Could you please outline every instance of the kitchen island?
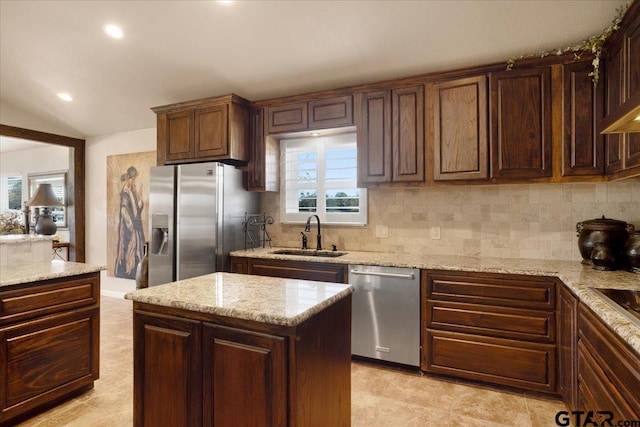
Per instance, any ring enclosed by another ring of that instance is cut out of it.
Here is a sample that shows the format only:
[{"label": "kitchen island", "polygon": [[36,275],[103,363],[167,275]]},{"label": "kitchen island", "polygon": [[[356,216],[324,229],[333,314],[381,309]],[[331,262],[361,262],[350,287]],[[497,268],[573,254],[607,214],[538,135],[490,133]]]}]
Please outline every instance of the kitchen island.
[{"label": "kitchen island", "polygon": [[[9,425],[46,407],[92,388],[95,380],[99,378],[99,316],[100,272],[103,268],[80,263],[57,261],[46,261],[18,264],[11,264],[0,266],[0,426]],[[45,239],[48,250],[45,254],[50,257],[51,243]],[[18,243],[4,244],[0,246],[16,248]]]},{"label": "kitchen island", "polygon": [[124,297],[134,301],[134,422],[135,426],[152,425],[180,425],[343,426],[350,425],[351,294],[354,288],[344,284],[222,273],[215,273],[127,293]]}]

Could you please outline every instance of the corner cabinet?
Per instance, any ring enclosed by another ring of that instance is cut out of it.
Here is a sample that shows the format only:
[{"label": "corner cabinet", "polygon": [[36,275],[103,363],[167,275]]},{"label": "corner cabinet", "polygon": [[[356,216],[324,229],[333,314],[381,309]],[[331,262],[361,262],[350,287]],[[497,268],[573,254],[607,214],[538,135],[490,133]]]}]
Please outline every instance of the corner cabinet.
[{"label": "corner cabinet", "polygon": [[427,372],[448,375],[541,392],[556,393],[555,279],[544,277],[497,274],[436,271],[423,272],[423,295],[427,295],[423,305],[423,351],[421,369]]},{"label": "corner cabinet", "polygon": [[550,66],[493,72],[490,77],[490,100],[492,121],[491,130],[492,177],[497,180],[536,180],[549,181],[552,175],[551,70]]},{"label": "corner cabinet", "polygon": [[420,183],[425,181],[424,97],[424,85],[393,89],[389,91],[366,92],[358,94],[358,105],[356,117],[358,154],[358,185],[365,187],[374,184],[398,182],[409,183]]},{"label": "corner cabinet", "polygon": [[350,382],[350,331],[348,327],[351,312],[351,296],[347,296],[296,326],[284,326],[134,302],[134,426],[169,425],[201,427],[246,425],[255,426],[349,426],[351,417]]},{"label": "corner cabinet", "polygon": [[249,137],[250,102],[235,95],[229,95],[223,97],[211,98],[151,108],[157,115],[157,161],[159,165],[203,161],[227,161],[231,163],[245,164],[249,159],[248,143]]},{"label": "corner cabinet", "polygon": [[10,421],[23,418],[64,399],[92,388],[99,375],[99,293],[100,281],[98,272],[78,276],[34,282],[0,289],[0,425],[11,425]]},{"label": "corner cabinet", "polygon": [[432,135],[428,140],[434,144],[432,148],[434,171],[433,181],[470,180],[488,180],[489,176],[488,104],[487,83],[487,75],[482,75],[434,83],[427,86],[427,108]]}]

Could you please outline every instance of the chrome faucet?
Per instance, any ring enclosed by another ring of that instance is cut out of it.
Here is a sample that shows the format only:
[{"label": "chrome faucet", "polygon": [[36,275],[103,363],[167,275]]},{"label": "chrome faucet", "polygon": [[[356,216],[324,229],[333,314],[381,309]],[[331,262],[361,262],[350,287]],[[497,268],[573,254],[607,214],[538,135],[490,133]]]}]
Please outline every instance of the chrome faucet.
[{"label": "chrome faucet", "polygon": [[318,215],[313,214],[315,215],[310,215],[307,220],[305,228],[305,232],[310,232],[310,222],[313,217],[315,217],[317,221],[317,245],[316,250],[322,250],[321,241],[321,224]]}]

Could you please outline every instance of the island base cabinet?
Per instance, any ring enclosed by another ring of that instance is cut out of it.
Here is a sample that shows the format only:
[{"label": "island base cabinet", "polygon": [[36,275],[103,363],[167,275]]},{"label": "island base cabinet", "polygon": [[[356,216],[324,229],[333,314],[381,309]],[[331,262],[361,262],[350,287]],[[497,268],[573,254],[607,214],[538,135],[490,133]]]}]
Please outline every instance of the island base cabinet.
[{"label": "island base cabinet", "polygon": [[[204,339],[203,356],[204,426],[286,426],[286,343],[285,338],[214,325],[205,324],[203,331]],[[243,414],[240,422],[238,414]]]},{"label": "island base cabinet", "polygon": [[134,426],[261,426],[347,427],[351,420],[351,347],[351,294],[294,326],[275,325],[258,321],[219,316],[144,303],[134,302]]}]

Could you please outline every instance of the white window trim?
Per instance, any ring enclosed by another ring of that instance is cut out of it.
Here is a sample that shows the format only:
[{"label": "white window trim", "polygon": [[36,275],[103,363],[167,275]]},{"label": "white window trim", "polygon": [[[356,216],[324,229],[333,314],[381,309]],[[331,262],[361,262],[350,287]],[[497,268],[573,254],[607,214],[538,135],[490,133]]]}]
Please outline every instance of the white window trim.
[{"label": "white window trim", "polygon": [[[287,213],[287,190],[286,181],[287,177],[286,162],[286,150],[287,146],[299,149],[308,153],[310,144],[323,145],[324,149],[318,149],[317,166],[317,176],[325,176],[325,148],[338,146],[345,142],[351,142],[355,140],[355,133],[343,134],[319,137],[287,139],[281,140],[280,171],[280,210],[281,224],[305,224],[310,215],[318,215],[322,223],[343,226],[366,226],[368,217],[367,212],[368,197],[366,188],[359,188],[360,211],[356,214],[342,213],[326,213],[326,198],[319,195],[327,193],[325,187],[314,182],[308,185],[308,189],[317,191],[317,201],[316,212],[303,212]],[[295,190],[304,189],[306,185],[300,185]],[[352,181],[347,183],[352,185]]]}]

